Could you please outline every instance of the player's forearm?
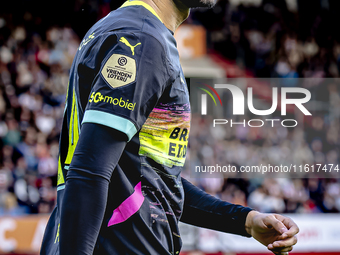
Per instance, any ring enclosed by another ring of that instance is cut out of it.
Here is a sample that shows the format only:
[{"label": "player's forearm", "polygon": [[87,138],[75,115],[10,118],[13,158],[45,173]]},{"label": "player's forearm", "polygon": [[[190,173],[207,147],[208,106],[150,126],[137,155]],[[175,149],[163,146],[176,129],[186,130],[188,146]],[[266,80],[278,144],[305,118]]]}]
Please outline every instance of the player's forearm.
[{"label": "player's forearm", "polygon": [[97,239],[105,211],[109,181],[100,177],[94,178],[83,173],[74,171],[70,171],[68,177],[61,209],[60,232],[59,242],[60,254],[66,255],[93,254],[94,247]]},{"label": "player's forearm", "polygon": [[90,123],[85,123],[82,128],[80,137],[66,178],[64,194],[60,208],[61,212],[59,242],[60,254],[65,255],[92,254],[95,246],[104,216],[107,200],[109,184],[112,174],[126,145],[126,138],[119,132],[107,127],[101,125]]},{"label": "player's forearm", "polygon": [[196,187],[186,180],[182,179],[183,186],[185,194],[185,198],[184,207],[181,219],[181,221],[196,226],[203,227],[224,232],[246,236],[250,236],[245,229],[245,224],[248,213],[253,209],[233,204],[223,201],[208,194]]}]

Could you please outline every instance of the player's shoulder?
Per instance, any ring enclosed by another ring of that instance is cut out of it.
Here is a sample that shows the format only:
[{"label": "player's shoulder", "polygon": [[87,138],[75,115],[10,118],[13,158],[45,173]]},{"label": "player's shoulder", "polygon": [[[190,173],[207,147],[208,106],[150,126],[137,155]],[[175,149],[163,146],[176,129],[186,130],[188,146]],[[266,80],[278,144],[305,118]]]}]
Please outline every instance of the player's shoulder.
[{"label": "player's shoulder", "polygon": [[[132,52],[132,57],[142,63],[149,62],[149,61],[154,62],[154,66],[159,64],[164,68],[168,69],[168,73],[172,73],[173,68],[172,63],[171,48],[176,48],[176,42],[172,34],[165,26],[160,19],[144,8],[140,7],[137,9],[128,7],[117,10],[118,16],[130,17],[129,19],[121,19],[121,24],[118,25],[119,29],[108,31],[109,34],[115,34],[117,37],[117,43],[131,54]],[[134,10],[135,16],[131,17]]]},{"label": "player's shoulder", "polygon": [[[176,42],[171,32],[167,29],[158,16],[157,16],[142,6],[131,6],[120,8],[112,12],[106,17],[101,20],[102,24],[97,27],[102,30],[102,34],[104,37],[111,33],[118,34],[116,35],[127,33],[132,34],[142,41],[150,47],[155,47],[154,51],[155,50],[162,50],[168,57],[171,53],[170,47],[176,47]],[[105,27],[103,30],[103,26]]]},{"label": "player's shoulder", "polygon": [[177,53],[175,40],[171,32],[165,26],[159,18],[152,13],[141,6],[120,8],[110,13],[105,17],[96,23],[88,32],[81,44],[80,49],[84,48],[83,52],[79,57],[80,61],[90,61],[95,63],[94,60],[98,61],[105,60],[105,56],[113,54],[113,52],[126,55],[141,63],[150,62],[154,62],[154,64],[160,64],[170,74],[174,68],[172,66],[173,59],[175,58],[173,52]]}]

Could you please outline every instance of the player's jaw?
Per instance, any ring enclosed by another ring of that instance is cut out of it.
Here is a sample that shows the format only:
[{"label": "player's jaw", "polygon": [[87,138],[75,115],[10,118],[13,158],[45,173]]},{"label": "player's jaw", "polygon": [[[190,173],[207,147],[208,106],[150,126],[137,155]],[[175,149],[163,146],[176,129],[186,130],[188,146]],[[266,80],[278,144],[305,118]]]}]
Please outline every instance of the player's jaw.
[{"label": "player's jaw", "polygon": [[186,7],[191,8],[203,7],[207,8],[211,8],[215,5],[216,1],[217,0],[174,0],[174,2],[179,2],[186,6]]}]

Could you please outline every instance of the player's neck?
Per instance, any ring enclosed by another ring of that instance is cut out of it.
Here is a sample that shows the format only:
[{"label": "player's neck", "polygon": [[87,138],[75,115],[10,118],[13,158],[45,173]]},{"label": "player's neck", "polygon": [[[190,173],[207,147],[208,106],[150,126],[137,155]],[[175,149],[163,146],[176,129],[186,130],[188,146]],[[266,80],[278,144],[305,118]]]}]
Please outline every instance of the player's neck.
[{"label": "player's neck", "polygon": [[183,21],[188,17],[189,13],[189,9],[178,1],[168,0],[141,0],[143,1],[151,6],[155,11],[161,19],[165,26],[169,29],[174,32]]}]

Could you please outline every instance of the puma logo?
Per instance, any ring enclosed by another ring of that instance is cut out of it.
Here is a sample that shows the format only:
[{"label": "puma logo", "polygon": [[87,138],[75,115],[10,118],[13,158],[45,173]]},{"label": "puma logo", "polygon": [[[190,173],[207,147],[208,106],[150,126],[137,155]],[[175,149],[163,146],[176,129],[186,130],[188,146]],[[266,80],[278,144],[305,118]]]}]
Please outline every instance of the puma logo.
[{"label": "puma logo", "polygon": [[137,45],[132,46],[125,37],[121,37],[120,40],[120,42],[124,43],[124,44],[130,48],[132,52],[132,56],[133,55],[135,54],[134,50],[136,46],[137,48],[137,46],[142,44],[140,43],[135,44]]}]

